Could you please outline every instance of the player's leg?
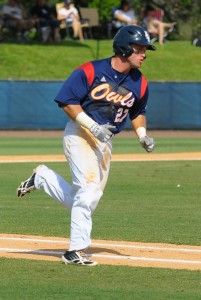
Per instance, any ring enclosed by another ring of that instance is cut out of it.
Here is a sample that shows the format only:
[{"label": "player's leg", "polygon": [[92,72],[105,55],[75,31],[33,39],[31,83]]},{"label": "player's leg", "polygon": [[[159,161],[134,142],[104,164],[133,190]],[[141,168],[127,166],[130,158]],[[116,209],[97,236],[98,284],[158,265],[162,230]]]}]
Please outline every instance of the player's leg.
[{"label": "player's leg", "polygon": [[71,235],[70,250],[79,250],[88,247],[91,243],[90,237],[92,226],[92,215],[103,193],[103,190],[108,176],[111,153],[111,144],[107,143],[107,144],[99,142],[91,135],[89,131],[82,128],[74,122],[71,121],[68,125],[64,137],[64,150],[70,165],[73,183],[72,186],[74,193],[74,199],[71,214]]},{"label": "player's leg", "polygon": [[78,37],[79,28],[78,27],[78,22],[76,18],[73,18],[72,23],[73,33],[73,37],[76,38]]},{"label": "player's leg", "polygon": [[44,165],[42,165],[38,167],[37,166],[35,180],[34,179],[35,188],[38,189],[43,189],[46,193],[57,201],[64,206],[70,209],[71,209],[73,201],[73,199],[71,196],[72,187],[67,181],[66,182],[62,176],[55,172],[51,169]]},{"label": "player's leg", "polygon": [[67,182],[63,179],[64,178],[46,166],[44,165],[39,165],[35,170],[34,168],[33,174],[27,179],[23,182],[22,181],[20,185],[17,189],[17,195],[18,197],[22,197],[31,192],[35,190],[43,189],[47,194],[56,200],[64,206],[70,209],[71,209],[73,200],[71,196],[72,186]]}]

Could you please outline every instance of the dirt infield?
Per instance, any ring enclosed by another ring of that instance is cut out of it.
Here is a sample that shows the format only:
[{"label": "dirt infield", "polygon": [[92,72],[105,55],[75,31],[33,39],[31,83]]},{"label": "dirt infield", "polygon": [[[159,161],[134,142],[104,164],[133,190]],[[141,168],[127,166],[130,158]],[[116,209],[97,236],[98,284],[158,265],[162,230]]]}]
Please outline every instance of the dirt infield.
[{"label": "dirt infield", "polygon": [[[91,248],[87,251],[88,255],[101,264],[114,265],[125,265],[133,267],[144,267],[165,268],[178,269],[201,270],[201,246],[174,245],[170,244],[126,242],[122,241],[97,240],[93,240]],[[66,250],[69,244],[69,240],[64,238],[54,237],[31,236],[4,234],[0,234],[0,257],[26,259],[56,261],[60,261],[61,256]]]},{"label": "dirt infield", "polygon": [[[190,160],[201,160],[201,152],[193,152],[191,153],[176,153],[150,154],[125,154],[117,155],[113,154],[112,157],[112,161],[165,161],[169,161]],[[18,156],[11,155],[13,156],[0,156],[0,163],[15,163],[20,162],[24,163],[29,162],[39,162],[43,163],[48,162],[65,162],[66,160],[65,156],[63,155],[16,155]]]}]

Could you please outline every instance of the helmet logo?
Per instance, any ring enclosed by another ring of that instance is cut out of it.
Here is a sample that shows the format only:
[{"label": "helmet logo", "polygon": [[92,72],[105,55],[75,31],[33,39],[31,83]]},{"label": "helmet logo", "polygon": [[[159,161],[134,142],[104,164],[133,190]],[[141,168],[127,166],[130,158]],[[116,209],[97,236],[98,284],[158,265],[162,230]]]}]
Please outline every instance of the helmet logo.
[{"label": "helmet logo", "polygon": [[150,44],[150,37],[147,31],[144,31],[145,35],[145,37]]}]

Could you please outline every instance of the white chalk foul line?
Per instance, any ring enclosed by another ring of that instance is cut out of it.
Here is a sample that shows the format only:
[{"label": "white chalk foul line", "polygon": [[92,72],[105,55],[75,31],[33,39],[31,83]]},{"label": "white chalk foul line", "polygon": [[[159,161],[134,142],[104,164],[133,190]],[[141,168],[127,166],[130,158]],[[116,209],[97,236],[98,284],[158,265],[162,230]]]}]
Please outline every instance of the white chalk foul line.
[{"label": "white chalk foul line", "polygon": [[99,246],[104,246],[119,247],[117,248],[121,247],[125,248],[142,249],[157,250],[174,251],[178,251],[183,252],[181,251],[188,252],[196,252],[201,253],[201,250],[197,249],[178,248],[164,247],[148,246],[138,246],[132,245],[116,244],[111,244],[97,243],[93,243],[92,246],[94,245]]},{"label": "white chalk foul line", "polygon": [[175,263],[179,263],[196,264],[201,264],[201,261],[187,260],[183,260],[169,259],[155,258],[139,257],[131,256],[115,255],[117,256],[109,255],[101,255],[93,254],[92,257],[108,258],[115,259],[125,259],[137,261],[145,261],[160,262]]},{"label": "white chalk foul line", "polygon": [[[119,159],[113,158],[110,160],[113,162],[145,162],[164,161],[200,161],[201,159],[201,158],[191,158],[183,157],[185,158],[180,157],[182,158],[150,158],[152,159],[140,158],[118,158]],[[36,159],[38,158],[31,160],[18,159],[8,160],[0,160],[0,163],[34,163],[39,162],[37,163],[43,162],[41,163],[54,162],[66,162],[66,160],[64,159],[53,159],[55,160],[47,159]]]},{"label": "white chalk foul line", "polygon": [[35,254],[52,255],[56,256],[58,255],[62,255],[64,252],[55,251],[41,250],[26,249],[10,248],[0,248],[0,252],[15,252],[20,253]]},{"label": "white chalk foul line", "polygon": [[153,158],[149,159],[143,158],[145,159],[141,158],[137,159],[132,158],[128,159],[130,158],[125,159],[123,158],[115,159],[111,159],[112,162],[146,162],[163,161],[200,161],[201,159],[201,158],[184,158],[186,157],[182,158],[182,157],[180,158]]},{"label": "white chalk foul line", "polygon": [[[116,247],[121,248],[119,247],[127,248],[140,249],[159,250],[171,251],[190,252],[194,252],[201,253],[201,249],[197,249],[181,248],[165,247],[149,246],[145,246],[141,245],[137,246],[133,245],[117,244],[107,243],[99,243],[94,242],[92,243],[92,247],[95,246],[101,246]],[[43,243],[55,243],[64,244],[68,245],[69,243],[68,241],[60,240],[43,239],[29,238],[23,238],[5,237],[0,237],[0,240],[4,240],[23,241],[29,241]]]},{"label": "white chalk foul line", "polygon": [[60,240],[43,239],[31,238],[23,238],[25,237],[21,238],[7,237],[0,237],[0,240],[6,240],[21,241],[29,241],[38,242],[45,243],[43,242],[49,243],[53,243],[68,244],[68,241]]},{"label": "white chalk foul line", "polygon": [[[129,260],[138,261],[157,262],[171,263],[186,264],[201,264],[201,261],[192,260],[188,260],[168,259],[157,258],[137,257],[133,256],[115,255],[105,255],[95,254],[91,254],[87,256],[93,257],[109,259],[118,259]],[[23,253],[34,254],[53,255],[53,256],[57,255],[61,255],[64,253],[62,252],[55,251],[39,250],[26,249],[8,248],[0,248],[0,251],[5,252],[12,252]]]},{"label": "white chalk foul line", "polygon": [[38,158],[31,160],[24,159],[20,159],[6,160],[0,160],[0,163],[29,163],[44,162],[42,163],[51,162],[66,162],[66,160],[64,159],[53,159],[55,160],[47,159],[36,159]]}]

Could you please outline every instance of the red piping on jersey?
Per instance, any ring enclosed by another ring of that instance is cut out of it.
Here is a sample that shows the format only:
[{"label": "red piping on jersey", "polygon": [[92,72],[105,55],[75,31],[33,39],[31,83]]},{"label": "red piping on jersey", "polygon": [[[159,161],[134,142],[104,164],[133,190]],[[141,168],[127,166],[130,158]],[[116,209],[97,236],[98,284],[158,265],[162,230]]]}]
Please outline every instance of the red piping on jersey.
[{"label": "red piping on jersey", "polygon": [[86,62],[88,63],[85,63],[77,68],[78,69],[82,69],[84,71],[88,81],[89,86],[91,86],[94,80],[94,67],[92,63],[90,62]]},{"label": "red piping on jersey", "polygon": [[146,79],[142,74],[141,86],[140,95],[140,99],[142,99],[146,91],[148,84]]}]

